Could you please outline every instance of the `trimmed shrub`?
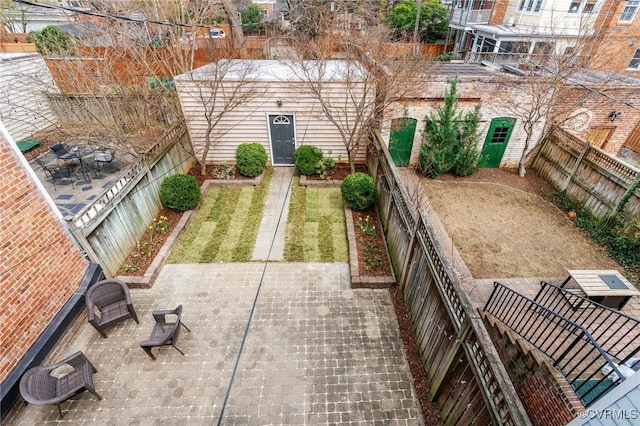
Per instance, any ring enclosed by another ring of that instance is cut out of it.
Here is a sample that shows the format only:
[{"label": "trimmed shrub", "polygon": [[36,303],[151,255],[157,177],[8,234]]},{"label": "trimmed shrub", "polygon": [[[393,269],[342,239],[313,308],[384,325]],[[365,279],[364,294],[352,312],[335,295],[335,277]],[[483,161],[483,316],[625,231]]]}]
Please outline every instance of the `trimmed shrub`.
[{"label": "trimmed shrub", "polygon": [[351,209],[358,211],[365,210],[372,206],[375,201],[377,193],[374,179],[368,174],[359,172],[350,174],[344,179],[341,185],[341,191],[343,198]]},{"label": "trimmed shrub", "polygon": [[294,165],[299,173],[303,175],[312,175],[318,173],[323,163],[323,154],[321,149],[312,145],[302,145],[294,151],[293,156]]},{"label": "trimmed shrub", "polygon": [[260,143],[243,143],[238,146],[235,156],[236,160],[236,165],[240,173],[244,176],[251,177],[255,177],[259,175],[264,171],[268,157],[265,149]]},{"label": "trimmed shrub", "polygon": [[168,177],[163,180],[160,186],[160,198],[163,205],[172,210],[180,212],[194,209],[199,202],[201,193],[196,178],[192,176],[183,174],[177,174]]}]

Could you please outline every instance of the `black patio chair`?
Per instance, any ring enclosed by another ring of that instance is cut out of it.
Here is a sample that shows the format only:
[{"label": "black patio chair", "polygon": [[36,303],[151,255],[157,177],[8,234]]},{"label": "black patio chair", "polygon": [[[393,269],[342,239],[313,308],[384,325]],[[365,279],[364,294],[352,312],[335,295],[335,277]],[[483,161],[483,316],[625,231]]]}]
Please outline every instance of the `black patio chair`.
[{"label": "black patio chair", "polygon": [[[38,165],[42,168],[45,173],[45,176],[48,175],[50,176],[52,184],[54,185],[54,190],[56,190],[56,179],[59,177],[62,181],[64,178],[64,174],[63,170],[59,165],[55,164],[48,164],[39,158],[34,159]],[[73,180],[71,180],[67,172],[67,178],[68,176],[71,183],[73,188],[74,188]]]},{"label": "black patio chair", "polygon": [[47,366],[40,366],[31,368],[22,376],[19,386],[20,392],[25,401],[34,405],[56,405],[58,409],[60,418],[64,417],[60,405],[60,403],[85,390],[87,390],[100,400],[103,398],[95,391],[92,376],[97,370],[82,352],[77,352],[57,363]]},{"label": "black patio chair", "polygon": [[77,152],[68,150],[62,143],[51,145],[50,148],[54,153],[60,164],[65,168],[66,168],[70,178],[72,173],[78,178],[78,170],[90,183],[91,181],[88,172],[87,165],[78,154]]},{"label": "black patio chair", "polygon": [[125,319],[132,318],[139,324],[138,318],[132,303],[127,285],[122,281],[118,279],[108,279],[97,282],[88,289],[85,297],[88,314],[88,321],[103,337],[107,337],[105,329],[112,326]]},{"label": "black patio chair", "polygon": [[[180,354],[185,355],[176,345],[180,332],[181,326],[185,328],[190,333],[190,329],[181,321],[182,309],[182,304],[171,310],[158,310],[152,312],[155,322],[149,340],[140,342],[141,347],[154,361],[156,358],[151,351],[152,347],[167,346],[173,346]],[[171,322],[166,321],[168,316],[174,316],[175,321]]]}]

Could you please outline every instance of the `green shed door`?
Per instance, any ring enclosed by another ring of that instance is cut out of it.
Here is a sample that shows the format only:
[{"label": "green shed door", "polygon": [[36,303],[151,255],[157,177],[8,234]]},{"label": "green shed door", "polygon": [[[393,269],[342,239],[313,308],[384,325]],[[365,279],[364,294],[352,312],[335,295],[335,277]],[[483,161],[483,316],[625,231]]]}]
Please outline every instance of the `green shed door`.
[{"label": "green shed door", "polygon": [[395,165],[399,167],[404,167],[408,166],[410,160],[416,126],[417,120],[410,118],[397,118],[392,121],[390,134],[389,149],[390,154]]},{"label": "green shed door", "polygon": [[494,118],[491,122],[483,147],[482,152],[484,159],[484,167],[491,168],[499,167],[513,129],[515,124],[516,118],[506,118]]}]

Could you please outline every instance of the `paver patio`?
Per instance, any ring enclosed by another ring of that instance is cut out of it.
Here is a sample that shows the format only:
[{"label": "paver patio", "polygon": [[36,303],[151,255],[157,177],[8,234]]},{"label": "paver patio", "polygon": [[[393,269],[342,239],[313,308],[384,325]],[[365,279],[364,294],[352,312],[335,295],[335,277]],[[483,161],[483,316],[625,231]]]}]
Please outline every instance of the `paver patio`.
[{"label": "paver patio", "polygon": [[[94,377],[97,392],[105,399],[100,401],[86,392],[63,404],[64,418],[59,422],[56,406],[25,406],[10,423],[16,425],[51,424],[179,424],[183,425],[238,424],[256,425],[273,424],[374,424],[419,425],[423,424],[399,332],[393,306],[387,290],[352,290],[349,286],[349,269],[347,263],[255,263],[166,265],[151,289],[133,289],[131,293],[141,324],[128,320],[111,329],[105,340],[81,316],[66,342],[52,357],[52,362],[81,349],[99,370]],[[181,355],[170,346],[156,349],[157,361],[151,360],[137,344],[147,338],[153,323],[151,311],[184,304],[183,322],[192,330],[181,334],[178,346],[186,355]]]}]

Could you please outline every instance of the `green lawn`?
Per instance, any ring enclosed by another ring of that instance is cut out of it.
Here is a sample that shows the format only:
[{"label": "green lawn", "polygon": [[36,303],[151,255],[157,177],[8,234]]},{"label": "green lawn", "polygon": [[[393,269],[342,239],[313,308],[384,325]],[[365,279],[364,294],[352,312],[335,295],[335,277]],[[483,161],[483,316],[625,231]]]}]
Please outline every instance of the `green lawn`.
[{"label": "green lawn", "polygon": [[299,186],[299,178],[295,176],[290,201],[284,255],[284,260],[291,262],[348,262],[348,247],[342,197],[339,188],[304,188]]},{"label": "green lawn", "polygon": [[254,246],[259,225],[261,221],[266,196],[273,171],[272,167],[267,169],[261,186],[252,187],[210,187],[199,209],[181,237],[174,246],[168,259],[167,263],[202,263],[225,262],[246,262],[251,261]]}]

